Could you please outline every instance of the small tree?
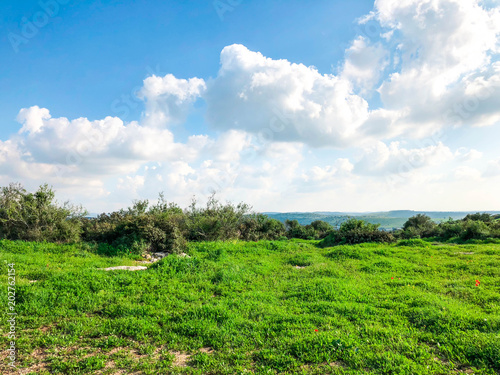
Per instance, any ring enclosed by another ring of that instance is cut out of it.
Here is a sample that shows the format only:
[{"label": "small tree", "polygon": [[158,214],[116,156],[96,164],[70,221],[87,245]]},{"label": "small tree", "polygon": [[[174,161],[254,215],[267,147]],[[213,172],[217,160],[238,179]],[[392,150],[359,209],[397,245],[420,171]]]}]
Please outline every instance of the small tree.
[{"label": "small tree", "polygon": [[408,238],[429,237],[435,234],[437,224],[433,222],[429,216],[422,214],[417,214],[407,220],[403,226],[403,231],[402,235],[404,238]]},{"label": "small tree", "polygon": [[487,213],[478,213],[480,212],[473,214],[469,214],[465,216],[462,220],[463,221],[480,221],[485,223],[489,223],[493,221],[494,219],[495,218],[491,215]]},{"label": "small tree", "polygon": [[8,186],[1,188],[0,197],[0,237],[13,240],[64,242],[75,242],[80,239],[81,229],[81,219],[88,213],[80,206],[74,206],[66,202],[61,206],[55,200],[55,193],[47,184],[41,185],[35,193],[28,193],[20,183],[13,183]]},{"label": "small tree", "polygon": [[326,235],[334,230],[333,226],[328,223],[324,221],[319,220],[315,220],[317,221],[314,221],[310,224],[314,229],[316,232],[316,236],[319,240],[320,239],[324,238]]}]

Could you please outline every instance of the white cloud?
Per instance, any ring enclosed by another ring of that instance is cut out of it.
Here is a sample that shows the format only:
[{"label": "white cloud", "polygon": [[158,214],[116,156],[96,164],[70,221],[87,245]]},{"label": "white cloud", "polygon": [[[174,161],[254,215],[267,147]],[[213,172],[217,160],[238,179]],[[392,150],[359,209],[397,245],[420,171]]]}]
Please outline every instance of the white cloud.
[{"label": "white cloud", "polygon": [[482,173],[478,170],[474,168],[466,166],[460,166],[454,170],[454,177],[458,180],[462,180],[470,182],[472,181],[474,182],[478,182],[481,178]]},{"label": "white cloud", "polygon": [[23,109],[18,117],[23,126],[18,136],[14,140],[24,160],[33,162],[64,166],[69,173],[74,166],[76,172],[107,175],[129,173],[135,170],[143,163],[148,161],[185,159],[190,160],[196,157],[199,149],[206,143],[206,139],[202,137],[191,137],[186,144],[175,143],[173,135],[169,130],[142,126],[135,121],[125,125],[121,119],[114,117],[107,117],[102,120],[90,121],[84,117],[70,121],[66,118],[52,118],[48,110],[32,107],[27,109]]},{"label": "white cloud", "polygon": [[364,175],[377,175],[381,176],[389,174],[407,174],[413,171],[424,167],[441,164],[452,159],[454,155],[449,148],[445,146],[440,142],[437,144],[422,148],[412,149],[401,148],[399,142],[393,142],[388,146],[382,142],[378,143],[367,149],[362,157],[355,165],[353,172]]},{"label": "white cloud", "polygon": [[486,9],[480,6],[477,0],[409,0],[404,2],[393,0],[376,0],[375,5],[376,11],[373,16],[386,28],[394,31],[391,43],[399,43],[396,52],[401,60],[401,68],[384,81],[379,90],[385,109],[396,113],[399,119],[393,126],[400,135],[419,137],[427,135],[444,126],[455,126],[464,124],[476,126],[492,125],[500,120],[500,70],[497,63],[492,62],[499,51],[498,37],[500,32],[499,13],[498,8]]},{"label": "white cloud", "polygon": [[299,64],[293,64],[285,60],[272,60],[257,52],[253,52],[241,45],[232,45],[224,48],[221,54],[221,66],[217,77],[207,83],[207,90],[204,96],[208,107],[207,119],[216,129],[240,129],[255,134],[271,137],[276,141],[301,142],[316,146],[325,146],[342,147],[352,142],[357,128],[366,120],[368,105],[364,99],[352,93],[350,81],[333,75],[322,75],[314,68]]},{"label": "white cloud", "polygon": [[334,183],[342,178],[346,177],[353,178],[351,174],[353,170],[354,166],[348,159],[344,158],[339,158],[332,165],[328,165],[324,167],[315,166],[301,176],[305,182],[322,183]]},{"label": "white cloud", "polygon": [[[497,3],[487,7],[474,0],[375,0],[375,10],[359,21],[380,23],[379,37],[357,36],[346,51],[339,75],[321,74],[316,68],[269,58],[236,44],[225,47],[221,53],[219,70],[212,79],[179,79],[170,74],[146,78],[139,94],[145,105],[142,120],[128,123],[117,117],[107,117],[100,120],[52,118],[48,109],[35,106],[19,111],[20,131],[8,140],[0,141],[0,183],[19,179],[32,188],[44,181],[54,184],[65,196],[91,203],[90,210],[124,207],[133,198],[154,198],[159,191],[165,191],[167,198],[186,205],[192,195],[208,195],[213,189],[232,201],[248,201],[265,210],[365,210],[407,208],[422,209],[465,209],[462,197],[470,197],[477,206],[470,209],[499,208],[500,202],[494,195],[500,173],[500,162],[493,156],[479,147],[471,148],[464,138],[464,147],[454,151],[444,144],[444,137],[430,136],[460,126],[491,126],[500,122],[500,14]],[[207,126],[219,132],[214,136],[195,134],[180,142],[174,138],[176,124],[186,122],[197,100],[205,100]],[[387,176],[400,177],[400,184],[386,180]],[[415,197],[413,206],[409,207],[408,196]],[[413,146],[412,140],[429,137]],[[333,153],[330,148],[342,149]]]},{"label": "white cloud", "polygon": [[346,58],[341,76],[352,82],[354,86],[360,89],[363,94],[373,89],[374,85],[378,83],[384,70],[389,65],[388,53],[383,46],[379,43],[372,45],[363,37],[361,36],[354,40],[350,48],[346,50]]},{"label": "white cloud", "polygon": [[186,120],[192,104],[199,98],[206,89],[206,85],[204,79],[192,78],[188,80],[175,78],[172,74],[167,74],[165,77],[159,77],[154,75],[145,79],[142,89],[139,92],[138,97],[146,101],[146,109],[143,124],[150,126],[166,126],[172,123],[180,123]]},{"label": "white cloud", "polygon": [[458,149],[455,153],[455,157],[456,157],[461,161],[465,162],[475,160],[481,159],[483,155],[483,153],[477,150],[473,149],[469,149],[465,147],[463,147]]},{"label": "white cloud", "polygon": [[495,160],[490,160],[488,163],[487,168],[483,175],[485,177],[489,177],[500,176],[500,158]]}]

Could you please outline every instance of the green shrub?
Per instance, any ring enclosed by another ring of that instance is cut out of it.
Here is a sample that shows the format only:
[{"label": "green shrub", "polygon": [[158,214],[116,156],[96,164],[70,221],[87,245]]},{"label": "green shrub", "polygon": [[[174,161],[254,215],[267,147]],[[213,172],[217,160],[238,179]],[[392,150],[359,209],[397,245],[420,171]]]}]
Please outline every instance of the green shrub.
[{"label": "green shrub", "polygon": [[379,224],[374,224],[368,223],[362,220],[350,219],[342,224],[338,231],[334,231],[328,234],[319,244],[320,247],[329,247],[341,244],[356,244],[368,242],[373,242],[390,243],[395,241],[394,236],[388,232],[378,230]]},{"label": "green shrub", "polygon": [[465,216],[462,220],[463,221],[480,221],[485,223],[489,223],[493,221],[494,219],[495,218],[491,215],[487,213],[478,213],[480,212],[473,214],[469,214]]},{"label": "green shrub", "polygon": [[240,239],[246,241],[275,240],[285,235],[285,225],[276,219],[271,219],[265,215],[261,214],[253,214],[243,217],[239,226]]},{"label": "green shrub", "polygon": [[285,220],[286,233],[288,238],[295,238],[308,240],[312,240],[317,237],[317,233],[313,226],[309,225],[305,226],[300,225],[297,220]]},{"label": "green shrub", "polygon": [[86,213],[81,207],[72,205],[67,202],[61,206],[55,200],[55,192],[47,185],[41,185],[35,193],[29,193],[19,184],[11,184],[7,187],[2,187],[0,191],[0,238],[14,240],[60,242],[76,242],[80,240],[81,228],[81,219]]},{"label": "green shrub", "polygon": [[324,221],[318,220],[311,222],[311,227],[313,227],[316,232],[316,239],[322,239],[326,237],[330,232],[334,231],[334,229],[332,225]]},{"label": "green shrub", "polygon": [[460,237],[463,240],[468,240],[475,239],[480,240],[488,238],[490,235],[490,230],[487,224],[483,221],[476,221],[468,220],[464,222],[462,230]]},{"label": "green shrub", "polygon": [[230,203],[222,204],[212,195],[207,202],[206,207],[202,208],[197,207],[195,199],[185,213],[187,234],[187,238],[192,241],[210,241],[240,239],[240,225],[246,215],[250,210],[250,206],[241,203],[236,206]]},{"label": "green shrub", "polygon": [[330,233],[321,243],[320,241],[320,246],[326,247],[330,246],[334,246],[340,244],[356,244],[369,242],[388,243],[394,242],[395,240],[394,236],[390,233],[378,230],[374,231],[370,231],[350,230],[352,231],[342,232],[339,231]]},{"label": "green shrub", "polygon": [[455,237],[459,237],[461,235],[462,231],[462,223],[449,220],[450,221],[444,222],[439,224],[437,231],[437,236],[442,239],[447,240]]},{"label": "green shrub", "polygon": [[146,201],[136,201],[132,207],[126,210],[100,215],[96,218],[84,220],[83,231],[83,239],[90,242],[105,243],[120,251],[130,252],[138,254],[148,251],[156,252],[179,253],[184,251],[187,243],[183,233],[186,232],[184,215],[175,205],[165,203],[161,194],[159,203],[148,210],[148,205]]},{"label": "green shrub", "polygon": [[403,238],[407,239],[425,237],[429,237],[435,235],[437,225],[429,216],[421,214],[417,214],[407,220],[403,226],[403,231],[401,235]]}]

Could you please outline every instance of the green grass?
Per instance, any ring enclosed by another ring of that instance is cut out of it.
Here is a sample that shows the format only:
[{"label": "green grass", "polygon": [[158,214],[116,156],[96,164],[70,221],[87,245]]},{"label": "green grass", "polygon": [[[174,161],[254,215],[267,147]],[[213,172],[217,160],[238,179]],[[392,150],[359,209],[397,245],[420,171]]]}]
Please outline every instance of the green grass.
[{"label": "green grass", "polygon": [[[117,271],[105,272],[96,268],[136,264],[132,256],[102,257],[94,254],[89,247],[0,241],[0,262],[14,262],[17,274],[18,350],[18,367],[31,368],[33,374],[133,373],[150,374],[455,374],[463,373],[498,374],[500,367],[500,244],[455,245],[408,241],[393,245],[366,244],[319,249],[315,241],[249,242],[189,244],[190,259],[172,255],[140,272]],[[7,269],[4,265],[0,278],[0,300],[7,301]],[[3,319],[0,331],[2,353],[7,346],[7,325]],[[1,360],[0,373],[8,373],[6,360]]]}]

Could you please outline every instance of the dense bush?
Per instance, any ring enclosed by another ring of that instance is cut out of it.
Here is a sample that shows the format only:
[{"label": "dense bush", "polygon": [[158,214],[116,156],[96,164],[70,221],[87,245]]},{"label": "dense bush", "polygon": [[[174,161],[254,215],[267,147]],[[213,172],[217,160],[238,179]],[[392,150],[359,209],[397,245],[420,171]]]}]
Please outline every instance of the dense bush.
[{"label": "dense bush", "polygon": [[487,213],[476,213],[474,214],[469,214],[465,216],[462,220],[463,221],[479,221],[483,222],[488,223],[492,222],[494,219],[495,218],[491,215]]},{"label": "dense bush", "polygon": [[401,234],[402,238],[409,239],[414,238],[425,237],[429,237],[435,235],[437,225],[428,215],[418,214],[410,218],[406,221],[403,227],[403,230]]},{"label": "dense bush", "polygon": [[285,235],[285,225],[281,222],[275,219],[271,219],[265,215],[261,214],[253,214],[245,216],[242,220],[239,227],[240,239],[246,241],[257,241],[261,239],[272,240],[276,240]]},{"label": "dense bush", "polygon": [[326,237],[329,233],[334,231],[334,229],[332,225],[324,221],[319,220],[315,220],[317,221],[314,221],[310,224],[312,228],[316,231],[316,237],[319,239]]},{"label": "dense bush", "polygon": [[118,249],[128,249],[135,253],[141,253],[146,250],[157,252],[180,253],[186,248],[186,240],[182,231],[185,220],[181,209],[175,205],[166,203],[161,195],[158,204],[148,209],[148,201],[136,201],[131,208],[108,214],[101,214],[97,218],[84,220],[83,233],[83,240],[88,241],[107,244]]},{"label": "dense bush", "polygon": [[424,215],[418,215],[411,218],[406,222],[401,233],[401,238],[423,238],[434,237],[441,240],[461,241],[478,240],[485,240],[489,238],[500,238],[500,222],[495,219],[495,216],[485,213],[478,213],[474,214],[469,214],[460,220],[454,220],[450,219],[444,222],[435,225],[430,218]]},{"label": "dense bush", "polygon": [[156,204],[150,207],[147,201],[136,201],[131,208],[108,214],[103,214],[94,219],[87,219],[84,223],[84,240],[100,243],[106,243],[111,246],[120,249],[130,249],[134,252],[139,253],[145,250],[157,252],[179,253],[184,251],[187,241],[223,241],[239,239],[249,241],[257,241],[263,239],[273,240],[278,239],[285,234],[284,224],[261,214],[250,213],[250,207],[242,203],[235,205],[230,203],[222,204],[211,195],[205,207],[199,207],[195,199],[187,210],[180,209],[177,205],[165,201],[162,194]]},{"label": "dense bush", "polygon": [[222,204],[212,195],[208,200],[205,208],[199,208],[195,200],[185,212],[187,235],[187,239],[193,241],[212,241],[238,239],[240,236],[240,226],[245,217],[250,211],[251,207],[243,203],[241,203],[235,206],[231,203]]},{"label": "dense bush", "polygon": [[80,207],[71,205],[66,202],[61,206],[55,200],[55,195],[52,189],[47,185],[43,185],[34,193],[29,193],[19,184],[11,184],[6,187],[2,187],[0,193],[0,238],[15,240],[61,242],[76,242],[80,240],[81,226],[81,218],[87,213]]},{"label": "dense bush", "polygon": [[319,220],[314,221],[310,224],[304,226],[299,224],[298,220],[286,220],[285,223],[286,230],[286,234],[288,238],[294,238],[310,240],[317,239],[321,239],[325,237],[329,233],[333,231],[334,229],[329,223]]},{"label": "dense bush", "polygon": [[156,252],[179,253],[185,250],[187,241],[220,241],[237,240],[252,241],[290,239],[321,240],[321,246],[332,246],[340,244],[354,244],[366,242],[394,242],[395,238],[412,239],[433,237],[437,239],[456,241],[481,241],[493,238],[500,238],[500,217],[482,213],[470,214],[460,220],[449,220],[436,225],[428,216],[420,214],[408,219],[401,230],[391,233],[379,230],[379,225],[355,219],[346,220],[337,231],[329,223],[319,220],[303,226],[296,220],[288,220],[284,223],[261,214],[251,212],[251,207],[245,204],[220,203],[213,194],[202,208],[194,201],[185,211],[177,205],[167,201],[161,193],[158,200],[153,206],[146,200],[135,201],[131,207],[107,214],[102,214],[95,218],[86,218],[84,209],[68,204],[58,205],[53,190],[44,184],[34,193],[29,193],[20,184],[12,184],[0,190],[0,239],[58,242],[76,242],[81,241],[97,244],[99,252],[110,255],[124,252],[138,254],[148,251]]},{"label": "dense bush", "polygon": [[288,238],[295,238],[302,239],[311,240],[316,238],[316,231],[311,225],[301,226],[297,220],[286,220],[285,223],[286,230],[286,234]]},{"label": "dense bush", "polygon": [[387,243],[394,242],[395,240],[394,236],[390,233],[378,229],[379,225],[366,222],[362,220],[350,219],[343,223],[342,223],[338,231],[331,232],[320,242],[320,246],[324,247],[328,247],[343,244],[355,244],[369,242],[376,242]]}]

